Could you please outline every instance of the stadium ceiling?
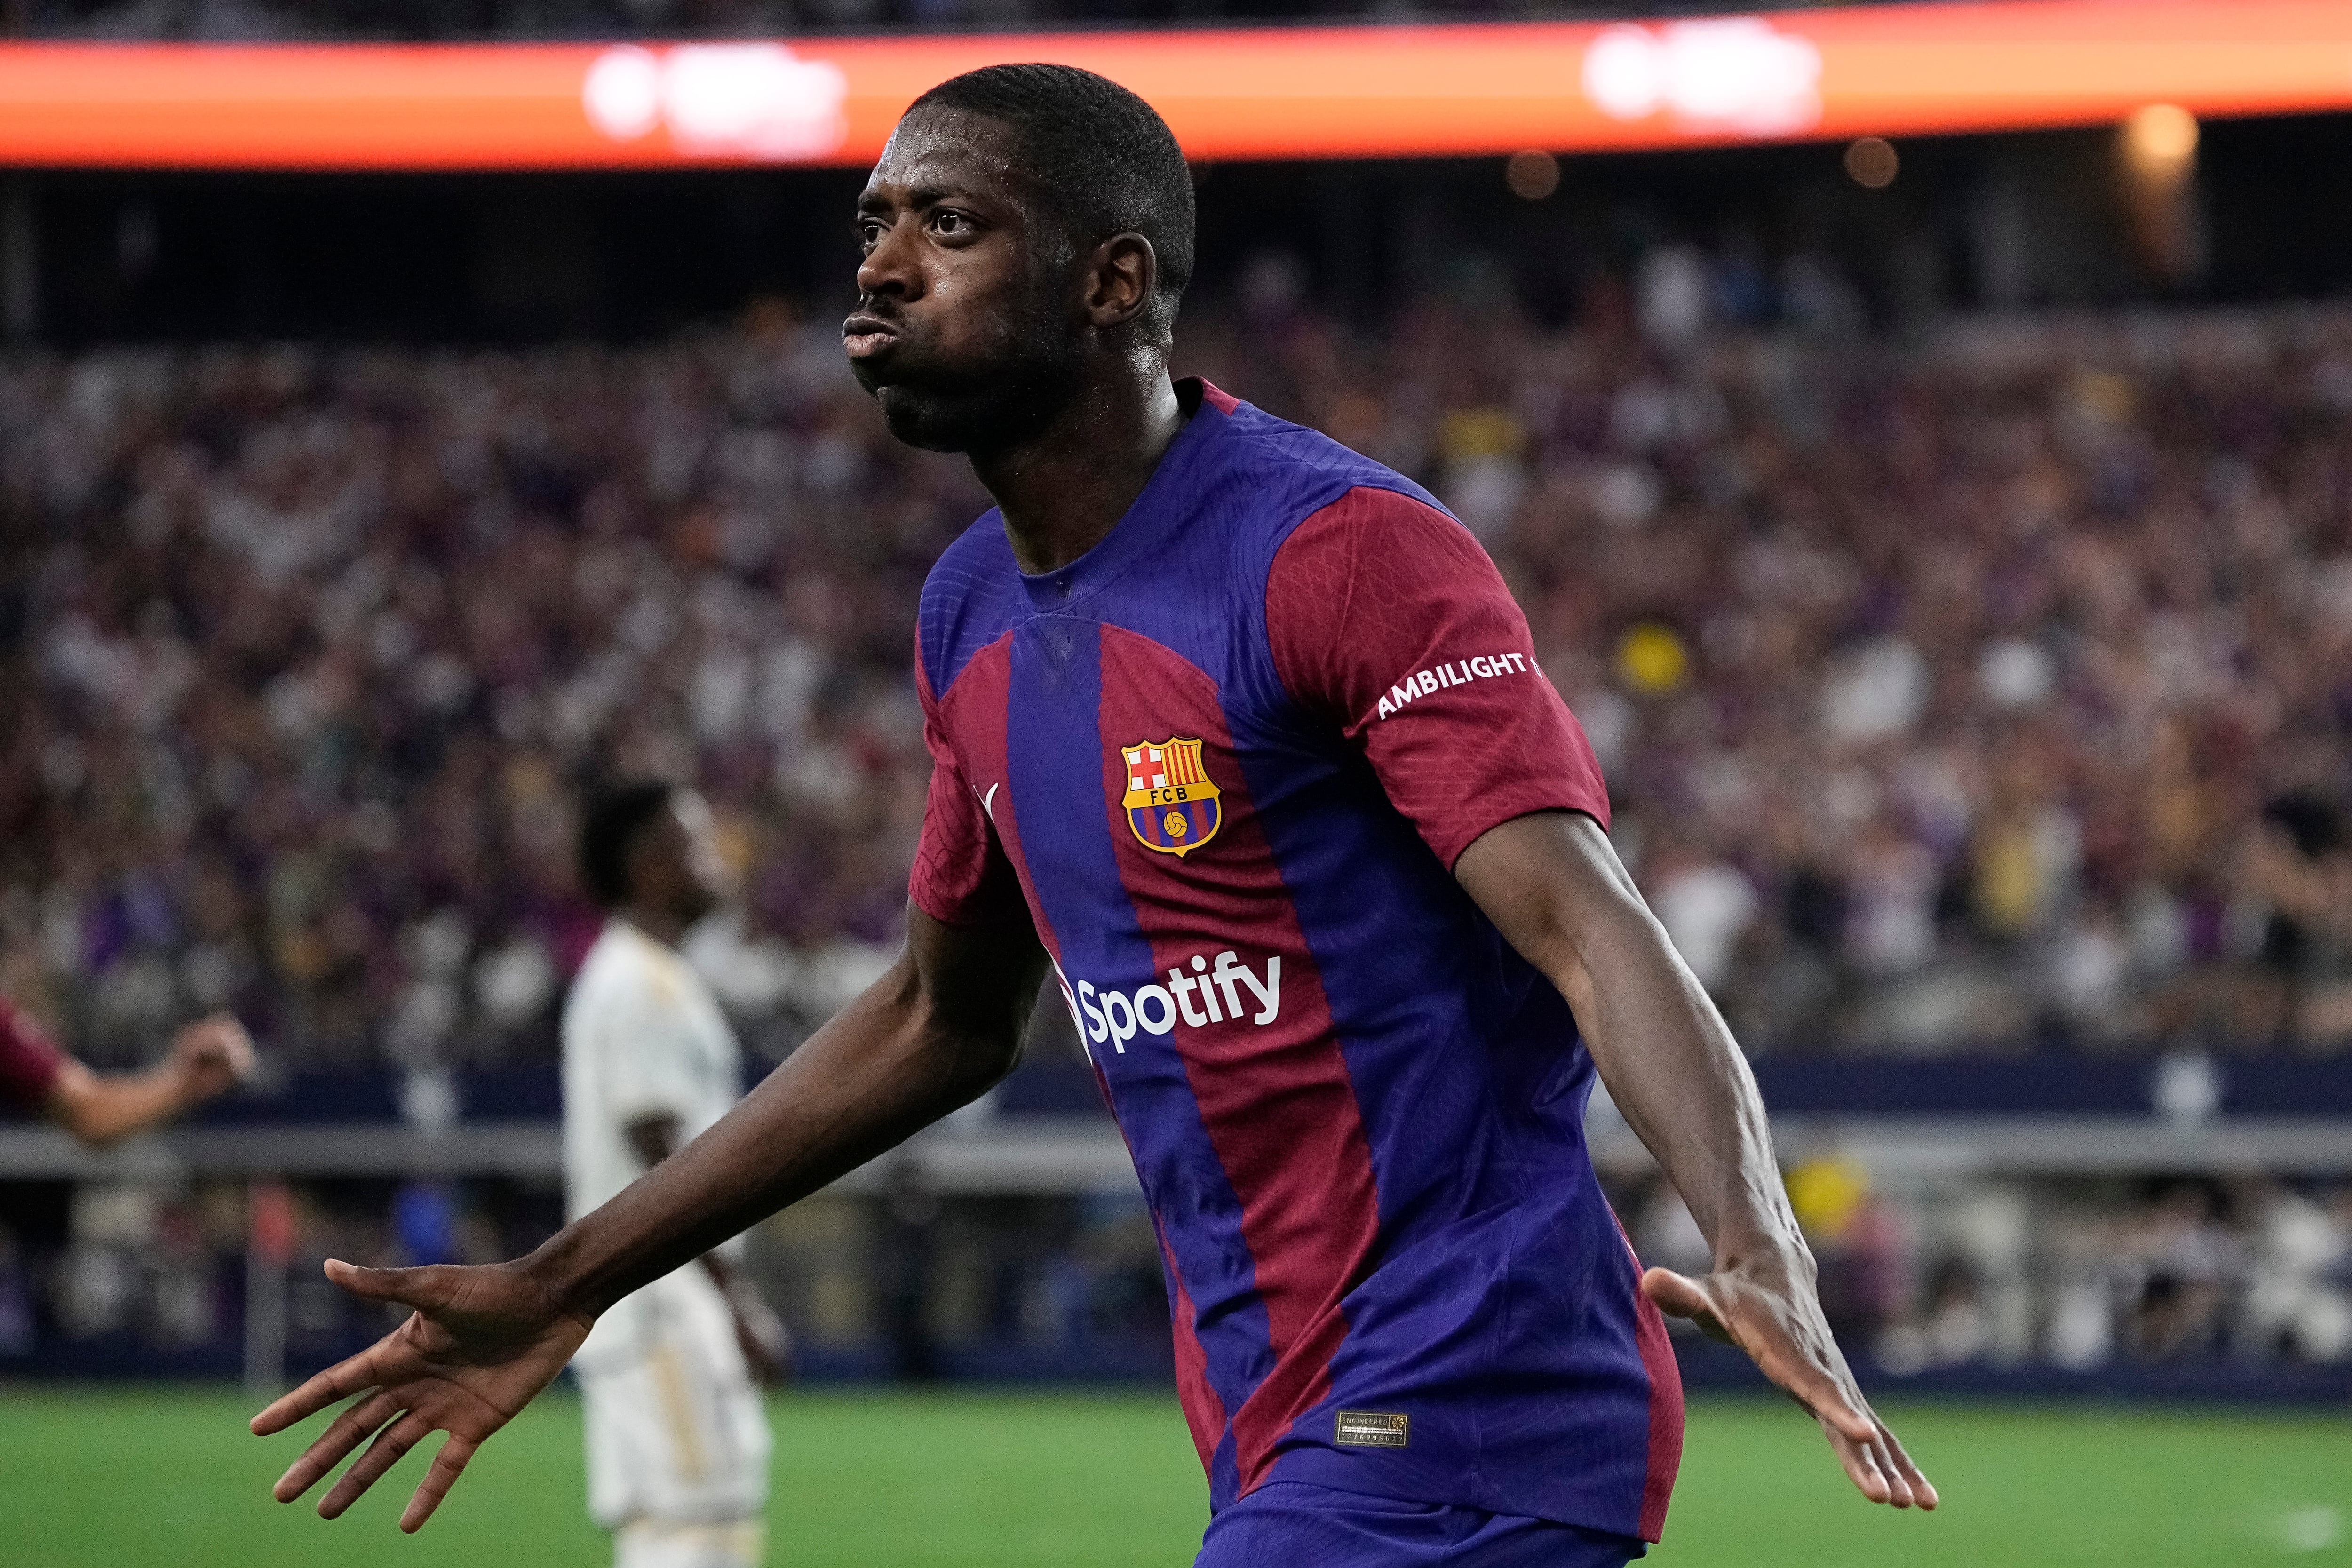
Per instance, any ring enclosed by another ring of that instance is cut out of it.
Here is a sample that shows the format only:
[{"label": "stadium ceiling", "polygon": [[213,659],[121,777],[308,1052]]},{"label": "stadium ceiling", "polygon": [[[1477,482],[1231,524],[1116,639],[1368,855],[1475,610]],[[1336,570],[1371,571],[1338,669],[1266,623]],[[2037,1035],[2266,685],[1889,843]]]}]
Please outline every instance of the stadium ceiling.
[{"label": "stadium ceiling", "polygon": [[1202,160],[1499,154],[1529,148],[1570,152],[2023,129],[2110,122],[2153,103],[2214,117],[2352,109],[2352,4],[2328,0],[2011,0],[1991,4],[1886,5],[1617,24],[1417,25],[599,45],[0,45],[0,165],[246,169],[606,169],[761,164],[858,165],[871,161],[905,105],[937,80],[987,62],[1045,59],[1088,67],[1129,85],[1163,111],[1191,156]]}]

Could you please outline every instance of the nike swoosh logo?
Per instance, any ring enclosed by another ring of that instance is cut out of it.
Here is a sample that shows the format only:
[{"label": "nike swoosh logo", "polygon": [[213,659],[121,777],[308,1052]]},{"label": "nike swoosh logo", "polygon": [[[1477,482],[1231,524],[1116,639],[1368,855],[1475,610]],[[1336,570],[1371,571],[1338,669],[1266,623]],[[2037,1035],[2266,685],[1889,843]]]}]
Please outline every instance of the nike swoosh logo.
[{"label": "nike swoosh logo", "polygon": [[982,797],[983,810],[992,822],[992,798],[1002,784],[992,784]]}]

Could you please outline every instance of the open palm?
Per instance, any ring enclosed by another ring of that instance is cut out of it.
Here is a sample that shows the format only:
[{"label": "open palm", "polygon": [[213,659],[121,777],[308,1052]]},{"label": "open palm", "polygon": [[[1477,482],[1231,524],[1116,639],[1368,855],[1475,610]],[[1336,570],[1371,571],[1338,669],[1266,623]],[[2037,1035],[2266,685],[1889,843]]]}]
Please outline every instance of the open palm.
[{"label": "open palm", "polygon": [[538,1280],[516,1265],[370,1269],[331,1259],[325,1266],[329,1278],[355,1295],[412,1307],[411,1317],[369,1349],[314,1376],[257,1414],[249,1425],[257,1436],[280,1432],[350,1395],[361,1394],[278,1480],[272,1493],[279,1502],[292,1502],[373,1433],[375,1440],[318,1503],[321,1517],[337,1518],[416,1444],[436,1429],[449,1436],[400,1519],[401,1530],[413,1532],[427,1521],[480,1445],[553,1380],[586,1336],[590,1322],[561,1310]]}]

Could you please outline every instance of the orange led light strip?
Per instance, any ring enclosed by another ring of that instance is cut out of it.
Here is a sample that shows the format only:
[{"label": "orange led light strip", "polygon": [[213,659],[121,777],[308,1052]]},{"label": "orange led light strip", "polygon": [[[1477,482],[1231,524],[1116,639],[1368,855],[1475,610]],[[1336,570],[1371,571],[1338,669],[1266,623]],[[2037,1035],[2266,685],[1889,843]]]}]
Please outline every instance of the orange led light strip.
[{"label": "orange led light strip", "polygon": [[1652,23],[1388,26],[616,45],[247,46],[0,44],[0,165],[251,169],[580,169],[776,163],[856,165],[869,162],[912,97],[944,78],[989,62],[1040,58],[1082,65],[1123,81],[1154,103],[1199,160],[1489,154],[1532,147],[1565,152],[2098,124],[2157,101],[2216,117],[2352,109],[2352,5],[2341,0],[2013,0],[1772,13]]}]

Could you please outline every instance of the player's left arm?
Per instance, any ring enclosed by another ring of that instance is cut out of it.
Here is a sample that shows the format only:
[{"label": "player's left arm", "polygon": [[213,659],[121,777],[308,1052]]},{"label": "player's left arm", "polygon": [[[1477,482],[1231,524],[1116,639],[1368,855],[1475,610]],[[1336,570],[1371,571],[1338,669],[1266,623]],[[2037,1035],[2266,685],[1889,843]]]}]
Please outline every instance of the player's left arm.
[{"label": "player's left arm", "polygon": [[1648,909],[1599,823],[1583,812],[1550,810],[1517,816],[1485,831],[1455,860],[1454,876],[1508,942],[1562,991],[1614,1102],[1675,1184],[1713,1249],[1713,1271],[1693,1278],[1652,1268],[1641,1286],[1658,1306],[1739,1347],[1817,1419],[1853,1483],[1872,1501],[1934,1509],[1938,1496],[1863,1395],[1822,1316],[1815,1289],[1815,1265],[1788,1204],[1754,1079],[1719,1014]]},{"label": "player's left arm", "polygon": [[1265,606],[1270,653],[1285,689],[1302,710],[1331,723],[1369,762],[1387,795],[1507,938],[1566,994],[1610,1092],[1676,1184],[1713,1247],[1717,1268],[1696,1279],[1652,1269],[1643,1287],[1658,1304],[1739,1345],[1819,1420],[1857,1487],[1876,1501],[1932,1507],[1937,1496],[1864,1399],[1827,1329],[1815,1296],[1813,1262],[1788,1207],[1754,1081],[1721,1019],[1642,900],[1604,833],[1610,804],[1598,763],[1576,721],[1538,668],[1528,626],[1493,563],[1461,523],[1416,496],[1368,487],[1353,490],[1301,521],[1277,551],[1268,574]]}]

